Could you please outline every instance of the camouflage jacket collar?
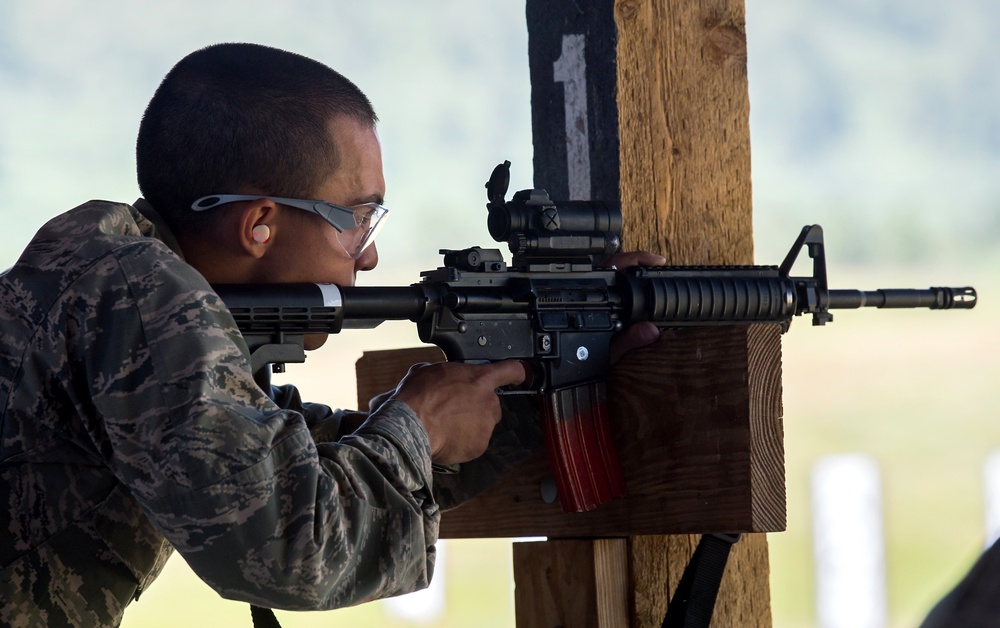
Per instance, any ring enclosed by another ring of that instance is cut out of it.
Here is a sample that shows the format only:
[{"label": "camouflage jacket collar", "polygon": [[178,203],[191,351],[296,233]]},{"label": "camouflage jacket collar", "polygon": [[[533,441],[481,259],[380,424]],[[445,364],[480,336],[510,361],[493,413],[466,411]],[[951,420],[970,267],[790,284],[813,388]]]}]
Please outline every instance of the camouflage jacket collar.
[{"label": "camouflage jacket collar", "polygon": [[133,203],[133,207],[145,218],[150,221],[152,229],[146,235],[160,240],[182,259],[185,259],[178,241],[162,216],[150,203],[143,198],[139,198]]}]

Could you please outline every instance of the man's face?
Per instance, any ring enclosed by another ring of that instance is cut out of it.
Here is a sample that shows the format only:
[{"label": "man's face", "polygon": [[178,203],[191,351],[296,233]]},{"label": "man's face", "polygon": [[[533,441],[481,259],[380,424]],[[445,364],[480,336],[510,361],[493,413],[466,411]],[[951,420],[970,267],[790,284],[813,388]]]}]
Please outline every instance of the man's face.
[{"label": "man's face", "polygon": [[[283,208],[282,227],[271,243],[275,249],[270,257],[272,261],[266,272],[266,281],[332,283],[344,286],[354,286],[357,271],[374,269],[379,259],[374,243],[354,260],[341,244],[338,231],[317,215],[292,208]],[[374,127],[341,115],[330,122],[329,131],[336,142],[339,162],[336,171],[325,180],[313,196],[312,200],[321,200],[347,207],[373,202],[382,204],[385,190],[380,144]]]}]

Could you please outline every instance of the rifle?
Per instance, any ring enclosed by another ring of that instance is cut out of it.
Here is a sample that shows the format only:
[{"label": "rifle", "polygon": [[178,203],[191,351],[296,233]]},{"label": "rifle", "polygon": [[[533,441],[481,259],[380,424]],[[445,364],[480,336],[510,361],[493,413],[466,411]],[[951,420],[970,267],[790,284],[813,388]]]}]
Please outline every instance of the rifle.
[{"label": "rifle", "polygon": [[[607,418],[605,381],[610,372],[610,337],[630,324],[649,320],[662,329],[775,322],[786,332],[794,316],[811,314],[814,326],[832,322],[830,310],[866,307],[890,308],[971,309],[978,301],[974,288],[933,287],[928,289],[836,290],[828,289],[823,232],[819,225],[805,226],[780,266],[696,266],[600,268],[600,261],[619,250],[622,215],[617,204],[598,201],[552,201],[543,189],[521,190],[506,201],[510,161],[496,166],[487,184],[488,232],[498,242],[507,242],[513,259],[508,266],[499,250],[478,247],[443,251],[444,266],[421,273],[422,281],[403,287],[339,287],[331,284],[213,285],[230,310],[249,348],[255,375],[272,365],[280,373],[285,362],[304,362],[303,337],[308,334],[328,334],[351,328],[371,328],[387,320],[415,321],[421,341],[439,346],[450,361],[481,362],[515,358],[529,364],[533,377],[521,390],[500,392],[542,394],[542,414],[546,445],[562,507],[568,512],[589,510],[626,492]],[[793,277],[790,272],[803,247],[812,261],[812,276]]]}]

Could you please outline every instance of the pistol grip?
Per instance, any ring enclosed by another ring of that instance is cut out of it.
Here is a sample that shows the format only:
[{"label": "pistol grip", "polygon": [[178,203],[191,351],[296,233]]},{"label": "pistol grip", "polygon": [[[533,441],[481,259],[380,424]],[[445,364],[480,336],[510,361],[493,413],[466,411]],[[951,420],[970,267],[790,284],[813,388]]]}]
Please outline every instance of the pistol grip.
[{"label": "pistol grip", "polygon": [[543,426],[548,455],[560,501],[564,512],[589,511],[610,500],[625,495],[626,489],[607,414],[606,385],[604,380],[546,394],[543,406]]}]

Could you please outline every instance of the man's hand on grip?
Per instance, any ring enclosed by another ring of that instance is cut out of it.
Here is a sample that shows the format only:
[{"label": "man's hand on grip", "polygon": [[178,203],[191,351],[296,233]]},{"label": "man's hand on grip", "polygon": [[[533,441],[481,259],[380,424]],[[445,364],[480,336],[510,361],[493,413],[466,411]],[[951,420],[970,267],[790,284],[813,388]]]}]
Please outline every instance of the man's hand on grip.
[{"label": "man's hand on grip", "polygon": [[435,463],[445,465],[466,462],[479,457],[486,449],[493,431],[501,416],[500,404],[496,391],[499,387],[523,383],[526,375],[524,365],[511,359],[488,364],[441,363],[416,365],[412,367],[391,396],[408,404],[422,421],[430,440],[432,459]]}]

